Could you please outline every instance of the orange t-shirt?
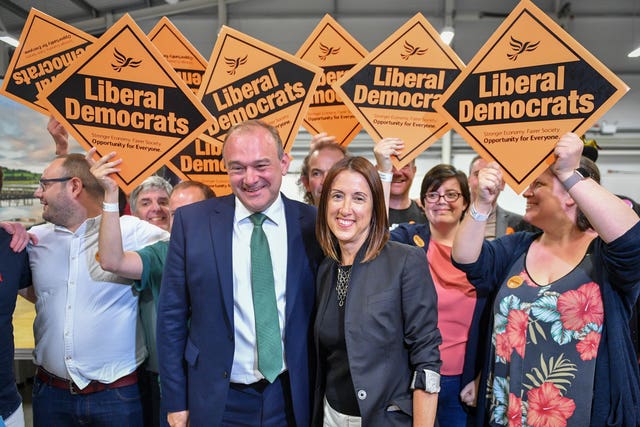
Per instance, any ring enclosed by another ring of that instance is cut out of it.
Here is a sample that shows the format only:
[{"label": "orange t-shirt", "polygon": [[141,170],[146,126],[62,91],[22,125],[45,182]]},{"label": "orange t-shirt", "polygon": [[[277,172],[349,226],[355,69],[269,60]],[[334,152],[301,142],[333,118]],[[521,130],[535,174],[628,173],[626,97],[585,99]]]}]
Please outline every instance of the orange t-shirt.
[{"label": "orange t-shirt", "polygon": [[441,375],[459,375],[463,372],[465,350],[476,301],[476,290],[468,281],[465,273],[454,267],[451,260],[451,247],[430,240],[427,256],[428,261],[438,297],[438,324],[442,337],[440,348],[442,362]]}]

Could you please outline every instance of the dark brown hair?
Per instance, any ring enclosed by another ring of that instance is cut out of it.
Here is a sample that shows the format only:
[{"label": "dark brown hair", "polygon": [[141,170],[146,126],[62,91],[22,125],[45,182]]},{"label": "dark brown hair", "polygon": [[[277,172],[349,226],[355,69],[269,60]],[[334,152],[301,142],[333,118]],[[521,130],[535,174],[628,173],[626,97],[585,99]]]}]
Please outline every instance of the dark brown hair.
[{"label": "dark brown hair", "polygon": [[[599,184],[600,182],[600,174],[599,169],[595,162],[588,158],[589,157],[581,156],[580,167],[585,168],[589,173],[591,178]],[[592,226],[587,218],[582,211],[578,207],[577,211],[576,222],[577,227],[582,231],[585,231],[592,228]]]},{"label": "dark brown hair", "polygon": [[331,188],[336,177],[343,171],[351,171],[362,175],[367,183],[372,194],[372,202],[373,206],[368,238],[365,243],[366,251],[362,262],[370,261],[376,257],[389,239],[389,228],[383,188],[376,168],[365,157],[346,157],[334,165],[329,171],[325,179],[318,208],[318,215],[316,223],[316,236],[325,255],[339,262],[341,261],[339,251],[338,241],[329,228],[327,218],[327,211]]},{"label": "dark brown hair", "polygon": [[467,177],[464,172],[457,170],[454,166],[447,164],[439,164],[430,169],[425,175],[421,184],[420,199],[424,207],[427,204],[425,198],[427,193],[431,191],[435,191],[447,180],[454,177],[458,182],[460,187],[462,196],[467,206],[462,212],[461,218],[463,217],[470,203],[470,192]]}]

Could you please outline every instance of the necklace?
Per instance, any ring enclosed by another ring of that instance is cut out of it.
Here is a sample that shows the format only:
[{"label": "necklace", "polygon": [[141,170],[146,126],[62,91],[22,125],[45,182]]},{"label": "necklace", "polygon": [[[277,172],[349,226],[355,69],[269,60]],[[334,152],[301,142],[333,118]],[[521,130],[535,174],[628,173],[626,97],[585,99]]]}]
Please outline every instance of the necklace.
[{"label": "necklace", "polygon": [[336,288],[337,298],[339,307],[343,307],[345,302],[350,280],[352,266],[338,266]]}]

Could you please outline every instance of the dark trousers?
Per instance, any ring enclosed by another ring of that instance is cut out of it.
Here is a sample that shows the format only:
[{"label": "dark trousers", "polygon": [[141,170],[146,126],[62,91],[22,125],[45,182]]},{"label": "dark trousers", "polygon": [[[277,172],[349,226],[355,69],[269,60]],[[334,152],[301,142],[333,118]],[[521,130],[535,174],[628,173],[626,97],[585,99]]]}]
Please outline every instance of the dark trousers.
[{"label": "dark trousers", "polygon": [[282,427],[286,426],[295,427],[290,384],[288,375],[285,371],[271,384],[264,380],[248,385],[231,383],[222,422],[222,427],[258,427]]},{"label": "dark trousers", "polygon": [[110,427],[143,427],[142,410],[138,384],[121,387],[84,395],[72,394],[67,390],[56,388],[43,382],[36,376],[33,387],[33,422],[35,427],[71,427],[75,426]]}]

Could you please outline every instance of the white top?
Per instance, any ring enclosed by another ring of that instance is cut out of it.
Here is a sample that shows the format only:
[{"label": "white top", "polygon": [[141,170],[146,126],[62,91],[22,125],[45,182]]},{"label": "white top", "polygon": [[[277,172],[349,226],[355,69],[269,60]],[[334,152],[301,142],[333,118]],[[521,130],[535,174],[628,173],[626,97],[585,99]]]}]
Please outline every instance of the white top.
[{"label": "white top", "polygon": [[[233,292],[234,298],[235,348],[233,364],[230,378],[231,382],[249,384],[256,382],[264,378],[258,369],[255,323],[251,282],[251,263],[250,242],[253,229],[253,224],[249,218],[254,212],[249,211],[236,197],[232,242]],[[263,229],[268,239],[273,269],[275,290],[281,335],[284,341],[287,261],[288,256],[286,219],[283,201],[280,194],[272,205],[262,213],[268,217],[263,224]],[[283,359],[283,372],[286,367]]]},{"label": "white top", "polygon": [[[28,247],[34,289],[37,299],[34,325],[35,345],[34,359],[36,364],[57,376],[73,380],[80,388],[84,388],[91,380],[110,383],[133,372],[144,360],[147,355],[142,329],[139,325],[137,294],[130,285],[134,282],[120,277],[101,269],[97,259],[100,216],[86,220],[74,233],[66,228],[48,223],[30,229],[38,238],[38,245]],[[125,216],[120,219],[124,250],[134,250],[169,237],[167,232],[147,222],[131,216]]]}]

